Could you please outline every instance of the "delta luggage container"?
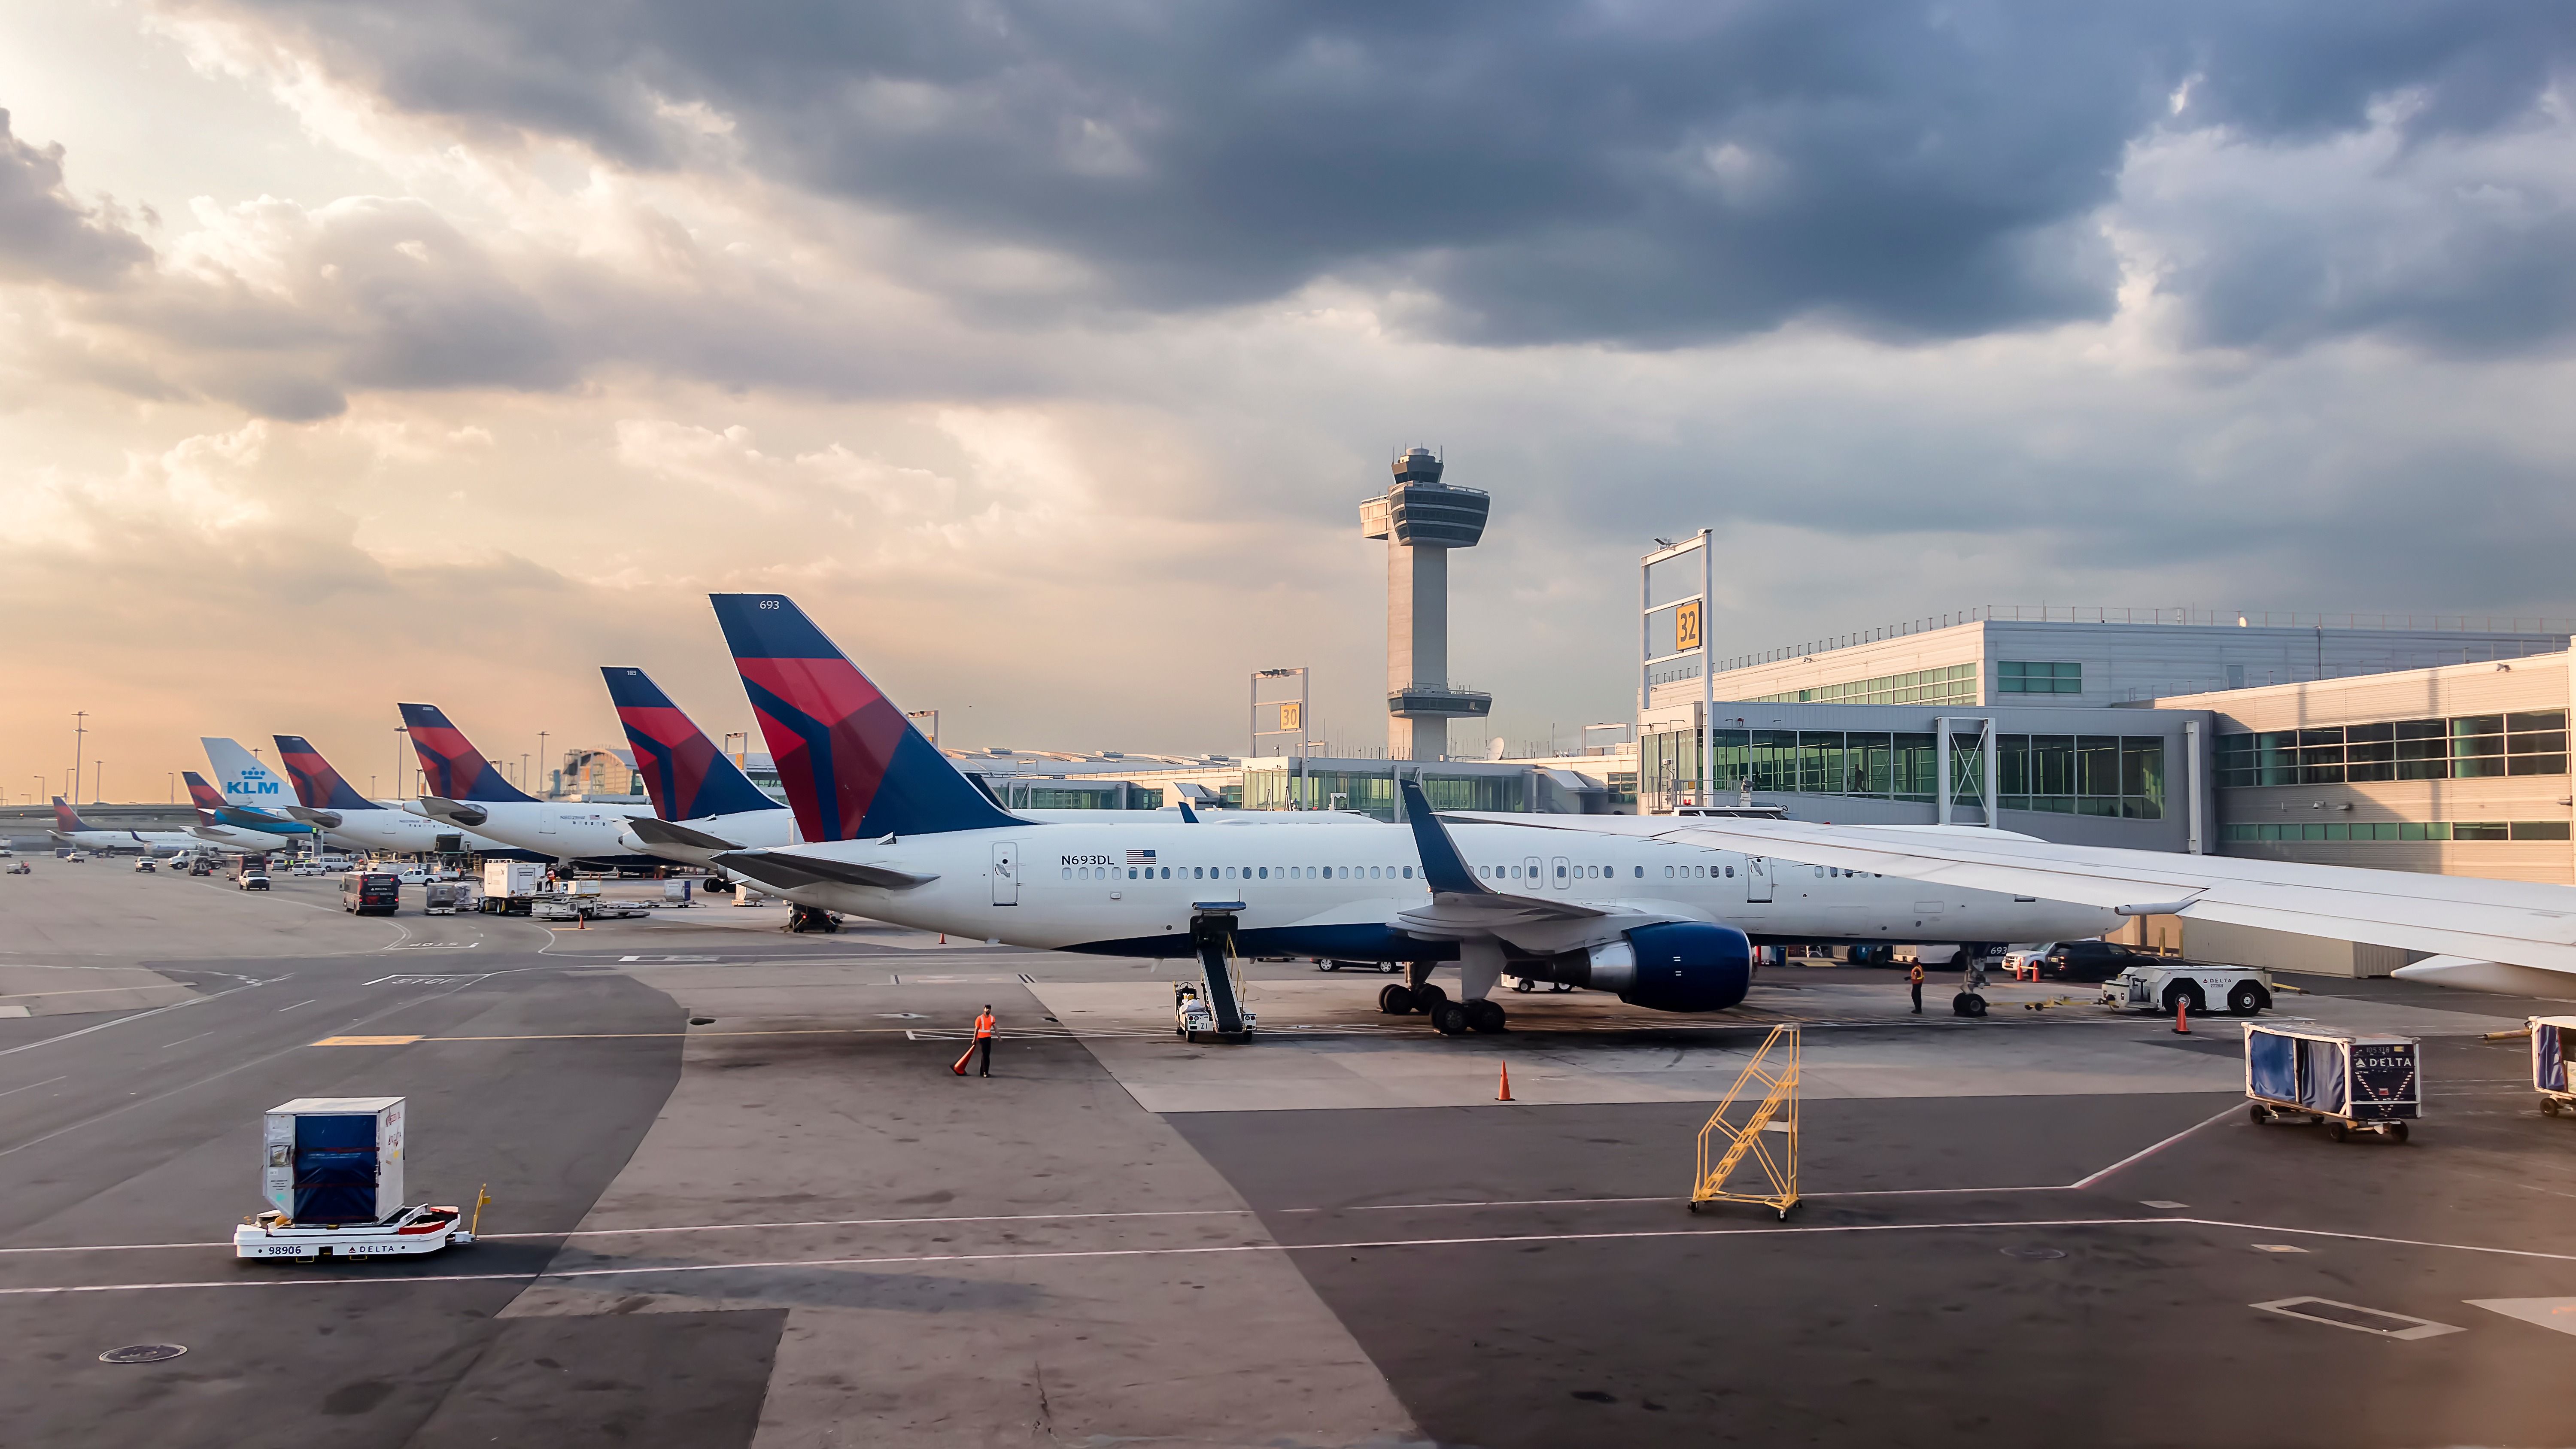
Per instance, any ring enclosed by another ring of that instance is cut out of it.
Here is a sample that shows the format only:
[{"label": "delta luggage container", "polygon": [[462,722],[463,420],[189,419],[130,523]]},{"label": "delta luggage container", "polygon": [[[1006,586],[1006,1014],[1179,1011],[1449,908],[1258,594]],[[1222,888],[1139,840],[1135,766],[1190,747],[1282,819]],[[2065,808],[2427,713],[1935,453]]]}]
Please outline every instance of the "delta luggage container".
[{"label": "delta luggage container", "polygon": [[2249,1114],[2256,1124],[2299,1119],[2322,1125],[2337,1142],[2358,1131],[2372,1132],[2399,1144],[2408,1138],[2407,1122],[2421,1115],[2420,1040],[2388,1034],[2358,1034],[2306,1021],[2245,1024],[2246,1093],[2250,1101]]},{"label": "delta luggage container", "polygon": [[263,1183],[270,1210],[243,1220],[235,1232],[236,1257],[248,1259],[301,1259],[422,1254],[474,1239],[456,1206],[404,1205],[405,1099],[400,1097],[296,1098],[265,1113]]},{"label": "delta luggage container", "polygon": [[2545,1115],[2576,1114],[2576,1091],[2571,1091],[2571,1058],[2576,1058],[2576,1016],[2528,1017],[2531,1046],[2532,1084],[2541,1095],[2541,1109]]}]

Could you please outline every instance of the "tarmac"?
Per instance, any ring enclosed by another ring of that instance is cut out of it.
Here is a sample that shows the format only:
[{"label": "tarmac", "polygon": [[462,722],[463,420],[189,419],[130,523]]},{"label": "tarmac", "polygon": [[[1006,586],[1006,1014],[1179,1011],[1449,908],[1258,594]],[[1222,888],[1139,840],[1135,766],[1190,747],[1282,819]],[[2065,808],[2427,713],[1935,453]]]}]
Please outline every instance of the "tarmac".
[{"label": "tarmac", "polygon": [[[1997,985],[1987,1018],[1911,1017],[1894,971],[1766,969],[1744,1009],[1705,1019],[1637,1011],[1593,994],[1504,994],[1511,1032],[1450,1040],[1373,1006],[1385,977],[1256,964],[1253,1042],[1187,1044],[1171,1034],[1170,986],[1188,968],[982,946],[855,921],[838,936],[786,936],[782,910],[709,903],[581,929],[487,916],[346,917],[332,881],[279,877],[276,890],[45,859],[0,886],[0,1443],[37,1445],[1198,1445],[1933,1444],[2556,1445],[2576,1442],[2562,1388],[2576,1359],[2576,1122],[2540,1116],[2513,1028],[2535,1003],[2393,983],[2294,979],[2281,1013],[2424,1038],[2428,1109],[2403,1147],[2247,1120],[2234,1021],[2171,1022],[2092,1007],[2089,987]],[[289,1096],[406,1095],[413,1196],[463,1205],[488,1183],[483,1241],[426,1259],[236,1264],[229,1229],[256,1208],[260,1112]],[[1804,1024],[1798,1207],[1685,1211],[1695,1133],[1774,1024]],[[991,1081],[951,1074],[973,1014],[989,1001],[1003,1025]],[[156,1364],[105,1364],[102,1351],[150,1342],[188,1350]]]}]

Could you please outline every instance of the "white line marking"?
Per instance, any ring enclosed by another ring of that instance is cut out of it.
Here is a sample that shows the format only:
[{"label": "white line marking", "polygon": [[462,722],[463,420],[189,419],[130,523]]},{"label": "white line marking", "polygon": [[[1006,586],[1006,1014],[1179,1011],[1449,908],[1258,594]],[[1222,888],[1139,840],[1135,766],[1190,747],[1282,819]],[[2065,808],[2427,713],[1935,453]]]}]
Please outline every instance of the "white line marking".
[{"label": "white line marking", "polygon": [[0,1096],[12,1095],[16,1092],[28,1090],[62,1081],[67,1080],[68,1074],[46,1080],[0,1091]]},{"label": "white line marking", "polygon": [[0,1050],[0,1056],[6,1056],[76,1038],[117,1025],[139,1020],[211,1001],[269,983],[252,980],[244,985],[213,994],[138,1012],[60,1035]]},{"label": "white line marking", "polygon": [[[2337,1301],[2309,1296],[2248,1305],[2255,1309],[2301,1320],[2402,1341],[2412,1341],[2466,1331],[2460,1327]],[[2367,1324],[2347,1322],[2335,1317],[2301,1311],[2304,1306],[2311,1304],[2343,1309],[2408,1325],[2401,1329],[2373,1327]]]},{"label": "white line marking", "polygon": [[290,1006],[277,1009],[281,1012],[297,1009],[304,1005],[314,1004],[319,998],[316,998],[296,1003]]},{"label": "white line marking", "polygon": [[2243,1109],[2243,1102],[2234,1102],[2206,1119],[2068,1185],[2075,1190],[2088,1188],[2122,1169],[2142,1160]]}]

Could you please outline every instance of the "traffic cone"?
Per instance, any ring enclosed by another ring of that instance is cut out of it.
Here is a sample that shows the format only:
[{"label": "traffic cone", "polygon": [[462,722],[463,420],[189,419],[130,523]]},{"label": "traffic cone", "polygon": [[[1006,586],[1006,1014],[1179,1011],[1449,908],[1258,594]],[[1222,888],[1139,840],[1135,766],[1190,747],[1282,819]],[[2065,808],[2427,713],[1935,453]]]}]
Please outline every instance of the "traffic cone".
[{"label": "traffic cone", "polygon": [[1507,1063],[1501,1064],[1498,1094],[1496,1100],[1502,1102],[1511,1102],[1515,1100],[1512,1094],[1509,1080]]},{"label": "traffic cone", "polygon": [[966,1075],[967,1064],[974,1054],[975,1050],[975,1045],[971,1041],[965,1052],[952,1066],[952,1071],[955,1075],[962,1076]]},{"label": "traffic cone", "polygon": [[2176,1004],[2176,1015],[2173,1030],[2175,1034],[2190,1035],[2187,1023],[2188,1002],[2187,998],[2178,998]]}]

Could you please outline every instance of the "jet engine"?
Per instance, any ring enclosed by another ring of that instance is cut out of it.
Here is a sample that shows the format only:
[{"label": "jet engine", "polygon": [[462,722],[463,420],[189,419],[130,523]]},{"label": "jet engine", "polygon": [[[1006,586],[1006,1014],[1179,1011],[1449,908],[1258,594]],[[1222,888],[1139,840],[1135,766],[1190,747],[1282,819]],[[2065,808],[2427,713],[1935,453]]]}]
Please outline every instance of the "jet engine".
[{"label": "jet engine", "polygon": [[1512,972],[1612,993],[1631,1005],[1672,1012],[1708,1012],[1729,1008],[1744,1000],[1752,975],[1752,948],[1744,933],[1730,926],[1675,921],[1625,931],[1620,939],[1532,964],[1514,963]]}]

